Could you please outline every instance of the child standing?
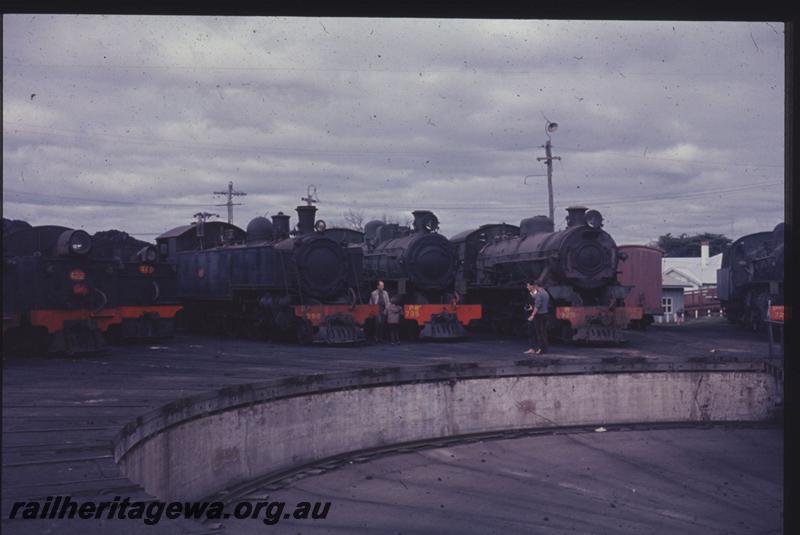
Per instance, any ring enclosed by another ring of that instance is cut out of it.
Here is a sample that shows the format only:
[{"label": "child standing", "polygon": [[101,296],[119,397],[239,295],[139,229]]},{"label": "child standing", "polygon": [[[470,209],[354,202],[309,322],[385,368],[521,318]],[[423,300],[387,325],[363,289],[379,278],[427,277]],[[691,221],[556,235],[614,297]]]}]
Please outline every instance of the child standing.
[{"label": "child standing", "polygon": [[399,323],[402,309],[400,305],[397,304],[396,299],[392,298],[386,309],[387,313],[387,322],[389,329],[390,337],[390,341],[393,345],[399,343]]}]

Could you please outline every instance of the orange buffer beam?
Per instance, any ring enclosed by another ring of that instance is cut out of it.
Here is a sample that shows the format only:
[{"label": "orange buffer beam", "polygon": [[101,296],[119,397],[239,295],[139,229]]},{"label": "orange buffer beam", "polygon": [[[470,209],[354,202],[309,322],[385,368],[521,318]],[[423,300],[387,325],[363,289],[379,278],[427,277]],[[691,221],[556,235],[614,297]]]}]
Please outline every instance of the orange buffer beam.
[{"label": "orange buffer beam", "polygon": [[630,321],[635,320],[643,319],[643,309],[640,307],[617,307],[613,309],[603,306],[591,306],[587,307],[556,307],[556,318],[560,320],[568,320],[574,329],[598,321],[602,324],[607,326],[626,327]]},{"label": "orange buffer beam", "polygon": [[120,323],[125,319],[140,317],[146,313],[156,313],[165,318],[172,318],[183,307],[178,305],[152,305],[148,306],[139,306],[121,307],[92,311],[84,309],[72,310],[36,310],[30,312],[30,321],[33,326],[45,326],[50,334],[63,330],[65,321],[72,321],[93,320],[101,332],[105,332],[109,326]]},{"label": "orange buffer beam", "polygon": [[352,316],[356,324],[363,325],[367,319],[378,315],[379,311],[379,305],[343,305],[298,305],[294,306],[295,316],[309,320],[314,327],[318,327],[326,317],[336,315],[347,315]]},{"label": "orange buffer beam", "polygon": [[784,305],[773,305],[769,307],[768,316],[769,320],[777,322],[785,322],[785,317],[791,315],[786,313],[791,311],[785,309]]},{"label": "orange buffer beam", "polygon": [[423,305],[419,304],[403,305],[404,319],[416,321],[418,325],[423,325],[431,320],[432,315],[444,312],[455,314],[459,322],[465,326],[469,325],[470,321],[481,319],[482,315],[482,310],[481,305],[461,305],[427,304]]},{"label": "orange buffer beam", "polygon": [[121,306],[116,309],[121,317],[126,319],[133,318],[137,318],[141,317],[145,314],[152,313],[156,313],[162,318],[173,318],[183,307],[180,305],[147,305],[145,306]]}]

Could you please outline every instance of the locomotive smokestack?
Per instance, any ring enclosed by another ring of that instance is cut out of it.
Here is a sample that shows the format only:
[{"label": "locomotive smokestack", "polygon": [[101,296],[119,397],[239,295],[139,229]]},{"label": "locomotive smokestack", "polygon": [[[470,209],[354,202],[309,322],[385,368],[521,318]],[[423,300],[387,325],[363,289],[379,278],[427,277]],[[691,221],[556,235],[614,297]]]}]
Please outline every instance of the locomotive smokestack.
[{"label": "locomotive smokestack", "polygon": [[289,222],[290,217],[286,215],[281,212],[277,214],[272,216],[273,230],[273,234],[276,240],[280,240],[288,238],[290,229]]},{"label": "locomotive smokestack", "polygon": [[314,232],[315,215],[317,208],[312,205],[310,206],[299,206],[296,208],[298,215],[298,230],[301,235],[312,233]]},{"label": "locomotive smokestack", "polygon": [[568,215],[566,219],[568,228],[569,227],[586,225],[586,218],[585,216],[587,209],[586,207],[579,206],[567,207]]},{"label": "locomotive smokestack", "polygon": [[414,217],[413,228],[415,232],[419,232],[423,231],[428,232],[432,232],[438,229],[439,224],[438,219],[433,212],[426,210],[418,210],[411,213]]}]

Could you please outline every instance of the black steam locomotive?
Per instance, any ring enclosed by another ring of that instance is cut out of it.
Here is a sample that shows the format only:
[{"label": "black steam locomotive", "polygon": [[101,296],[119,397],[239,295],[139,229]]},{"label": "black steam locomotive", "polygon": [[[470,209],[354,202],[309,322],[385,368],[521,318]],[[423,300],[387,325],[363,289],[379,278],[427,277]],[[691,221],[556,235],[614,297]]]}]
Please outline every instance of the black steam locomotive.
[{"label": "black steam locomotive", "polygon": [[479,304],[467,305],[459,304],[459,296],[455,289],[455,276],[457,268],[457,259],[454,248],[447,238],[437,233],[439,226],[438,218],[430,211],[419,210],[413,212],[414,220],[411,228],[381,221],[370,221],[365,226],[364,247],[364,280],[371,289],[378,280],[384,281],[386,288],[403,306],[403,313],[406,323],[414,326],[414,334],[423,339],[443,340],[460,338],[466,335],[465,327],[472,321],[480,319],[481,309]]},{"label": "black steam locomotive", "polygon": [[494,331],[520,330],[525,318],[524,308],[525,282],[535,280],[544,285],[551,297],[553,329],[557,328],[563,338],[580,342],[625,342],[621,331],[630,321],[642,319],[642,308],[626,307],[623,303],[629,289],[617,282],[617,266],[621,257],[611,236],[602,229],[603,221],[600,212],[582,207],[567,208],[567,228],[555,232],[552,220],[544,215],[523,219],[518,227],[507,225],[487,225],[452,238],[459,251],[460,268],[458,285],[466,295],[467,303],[483,303],[483,316]]},{"label": "black steam locomotive", "polygon": [[785,223],[780,223],[770,232],[761,232],[743,236],[732,243],[723,253],[722,266],[717,272],[717,292],[726,317],[732,322],[747,326],[753,330],[761,330],[767,318],[768,305],[783,306],[784,264],[784,241]]},{"label": "black steam locomotive", "polygon": [[307,206],[297,206],[298,222],[296,231],[290,232],[289,216],[282,213],[272,216],[272,221],[264,217],[257,217],[248,224],[243,243],[225,244],[197,251],[183,251],[176,254],[178,273],[179,294],[186,306],[186,320],[191,328],[205,332],[225,333],[259,339],[270,338],[284,340],[295,338],[302,343],[340,344],[364,341],[363,326],[366,320],[377,313],[377,306],[360,304],[357,291],[360,281],[362,254],[360,248],[350,248],[336,239],[337,234],[327,235],[324,221],[315,221],[316,208],[309,197]]},{"label": "black steam locomotive", "polygon": [[166,337],[172,335],[174,316],[180,308],[175,295],[176,278],[174,270],[168,265],[159,263],[155,247],[145,247],[130,261],[93,251],[93,240],[87,232],[59,226],[29,226],[12,229],[4,235],[3,304],[3,353],[65,352],[71,354],[96,351],[104,347],[107,340],[120,341]]}]

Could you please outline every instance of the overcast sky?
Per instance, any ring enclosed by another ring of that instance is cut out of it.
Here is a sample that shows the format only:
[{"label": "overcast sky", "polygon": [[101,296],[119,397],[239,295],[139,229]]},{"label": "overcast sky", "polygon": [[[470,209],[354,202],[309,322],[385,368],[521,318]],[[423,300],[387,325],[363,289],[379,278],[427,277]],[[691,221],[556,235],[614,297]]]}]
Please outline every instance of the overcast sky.
[{"label": "overcast sky", "polygon": [[638,22],[428,19],[7,15],[3,17],[3,216],[39,224],[57,224],[94,231],[116,228],[151,242],[162,231],[189,222],[198,210],[227,215],[212,192],[225,190],[229,181],[247,196],[237,198],[233,221],[243,228],[252,217],[283,211],[292,215],[310,183],[317,186],[319,217],[334,225],[350,207],[371,219],[384,215],[403,221],[416,209],[434,210],[447,237],[488,222],[510,222],[548,212],[546,177],[543,163],[546,119],[560,124],[553,136],[554,176],[556,227],[564,226],[565,207],[578,204],[602,211],[606,229],[620,243],[646,243],[665,233],[716,232],[733,237],[769,229],[784,218],[784,26],[777,22]]}]

